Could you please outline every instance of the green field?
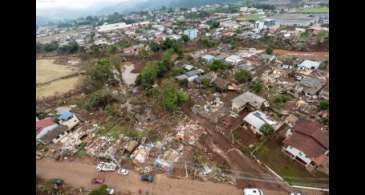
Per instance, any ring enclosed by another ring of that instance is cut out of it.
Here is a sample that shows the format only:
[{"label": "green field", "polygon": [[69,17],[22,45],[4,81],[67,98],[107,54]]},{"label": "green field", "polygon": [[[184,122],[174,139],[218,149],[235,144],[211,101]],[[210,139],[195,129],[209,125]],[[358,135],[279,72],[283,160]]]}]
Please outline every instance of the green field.
[{"label": "green field", "polygon": [[250,14],[252,15],[245,15],[240,17],[241,20],[257,20],[261,19],[261,16],[254,14]]},{"label": "green field", "polygon": [[300,12],[305,13],[329,13],[329,7],[323,6],[319,6],[321,7],[306,8],[301,9]]},{"label": "green field", "polygon": [[309,173],[302,165],[295,161],[291,159],[281,150],[282,140],[274,137],[273,137],[266,142],[257,150],[255,154],[258,159],[263,162],[267,165],[287,181],[291,184],[297,184],[301,185],[310,186],[323,187],[328,185],[328,176],[316,171]]}]

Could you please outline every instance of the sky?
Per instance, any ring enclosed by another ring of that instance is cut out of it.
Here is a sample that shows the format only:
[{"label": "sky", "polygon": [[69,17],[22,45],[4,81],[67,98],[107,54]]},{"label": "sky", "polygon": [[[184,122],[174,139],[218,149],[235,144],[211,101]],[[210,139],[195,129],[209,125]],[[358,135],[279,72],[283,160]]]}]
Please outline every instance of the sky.
[{"label": "sky", "polygon": [[57,8],[76,9],[86,9],[96,4],[103,3],[103,4],[124,2],[129,1],[134,1],[132,0],[36,0],[36,9],[52,9]]}]

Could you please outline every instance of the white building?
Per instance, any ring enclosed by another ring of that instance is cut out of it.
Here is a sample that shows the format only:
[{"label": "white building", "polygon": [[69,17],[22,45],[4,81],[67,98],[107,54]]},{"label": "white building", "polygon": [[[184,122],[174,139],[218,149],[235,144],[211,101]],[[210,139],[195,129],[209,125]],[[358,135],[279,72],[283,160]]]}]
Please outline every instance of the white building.
[{"label": "white building", "polygon": [[232,99],[232,111],[236,112],[240,112],[242,110],[248,105],[256,109],[260,109],[262,106],[263,105],[266,107],[270,106],[269,105],[269,103],[263,98],[252,93],[248,91]]},{"label": "white building", "polygon": [[322,62],[316,61],[306,60],[304,61],[300,64],[298,66],[299,69],[318,69],[321,63]]},{"label": "white building", "polygon": [[225,59],[226,62],[231,64],[236,65],[243,61],[243,60],[240,56],[236,55],[232,55],[228,57]]},{"label": "white building", "polygon": [[188,29],[184,31],[184,34],[188,36],[190,40],[193,40],[197,38],[198,34],[198,30],[196,29]]},{"label": "white building", "polygon": [[123,22],[119,22],[121,23],[108,24],[100,26],[99,27],[97,31],[100,32],[107,32],[115,30],[126,29],[132,26]]},{"label": "white building", "polygon": [[271,121],[267,115],[259,111],[255,111],[250,113],[243,119],[249,125],[255,134],[260,134],[260,135],[264,134],[260,131],[260,128],[266,124],[270,125],[271,126],[276,130],[278,129],[278,122],[272,120]]}]

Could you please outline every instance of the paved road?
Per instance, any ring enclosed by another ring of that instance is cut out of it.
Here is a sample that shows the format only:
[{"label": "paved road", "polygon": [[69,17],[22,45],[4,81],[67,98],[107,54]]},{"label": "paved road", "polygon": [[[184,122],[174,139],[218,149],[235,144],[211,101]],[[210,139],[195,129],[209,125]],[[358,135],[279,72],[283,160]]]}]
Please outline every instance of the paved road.
[{"label": "paved road", "polygon": [[[90,182],[92,178],[97,176],[98,174],[106,179],[106,184],[116,189],[116,191],[126,192],[130,192],[133,194],[137,194],[141,189],[145,194],[148,190],[149,194],[162,195],[183,195],[187,194],[192,195],[201,195],[205,194],[220,195],[242,195],[242,190],[239,189],[231,185],[208,182],[202,182],[194,180],[184,179],[176,179],[170,178],[164,175],[156,175],[154,183],[145,183],[140,181],[138,173],[131,171],[128,176],[120,176],[115,173],[96,173],[95,166],[89,163],[74,161],[56,161],[48,159],[43,159],[41,160],[37,160],[36,167],[37,175],[44,179],[63,178],[67,184],[77,187],[84,187],[88,189],[96,188]],[[264,189],[264,195],[287,195],[289,193]]]}]

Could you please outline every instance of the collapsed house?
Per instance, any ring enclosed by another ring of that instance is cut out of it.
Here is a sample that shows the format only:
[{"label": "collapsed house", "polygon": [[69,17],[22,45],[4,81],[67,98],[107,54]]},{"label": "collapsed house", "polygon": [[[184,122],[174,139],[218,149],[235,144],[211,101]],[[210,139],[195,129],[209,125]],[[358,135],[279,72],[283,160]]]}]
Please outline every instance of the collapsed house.
[{"label": "collapsed house", "polygon": [[304,77],[300,82],[300,86],[303,88],[298,90],[304,92],[304,94],[308,96],[312,96],[317,95],[317,94],[322,87],[322,84],[320,80],[316,78],[310,77]]},{"label": "collapsed house", "polygon": [[256,110],[260,109],[263,105],[266,107],[270,106],[269,105],[268,101],[263,98],[252,93],[248,91],[232,99],[232,111],[237,113],[241,111],[245,108],[247,107],[252,109],[252,108]]}]

